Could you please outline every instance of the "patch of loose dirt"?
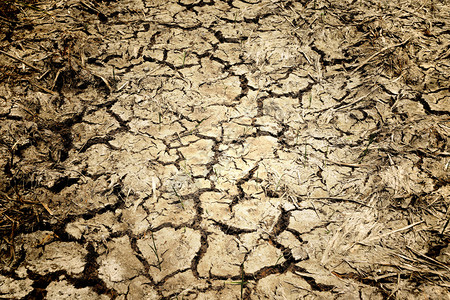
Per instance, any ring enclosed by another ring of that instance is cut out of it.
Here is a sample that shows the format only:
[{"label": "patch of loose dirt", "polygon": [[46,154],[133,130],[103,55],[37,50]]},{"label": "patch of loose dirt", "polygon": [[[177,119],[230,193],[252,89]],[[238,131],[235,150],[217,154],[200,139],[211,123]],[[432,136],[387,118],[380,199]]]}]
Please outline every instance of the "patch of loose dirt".
[{"label": "patch of loose dirt", "polygon": [[36,10],[24,5],[16,7],[17,19],[0,14],[0,211],[1,253],[0,297],[20,299],[248,299],[351,298],[446,299],[450,297],[449,241],[450,169],[450,13],[448,1],[238,1],[138,1],[71,1],[35,3]]}]

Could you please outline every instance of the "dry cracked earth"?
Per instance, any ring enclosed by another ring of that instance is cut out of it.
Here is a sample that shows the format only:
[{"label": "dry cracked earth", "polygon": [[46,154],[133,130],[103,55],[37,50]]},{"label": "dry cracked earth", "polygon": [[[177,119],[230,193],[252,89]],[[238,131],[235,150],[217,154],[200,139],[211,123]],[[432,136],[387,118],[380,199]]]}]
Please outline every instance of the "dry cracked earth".
[{"label": "dry cracked earth", "polygon": [[450,121],[450,1],[336,1],[240,0],[116,1],[72,0],[18,5],[17,17],[3,16],[0,20],[0,161],[1,245],[0,297],[8,299],[440,299],[450,299],[449,151]]}]

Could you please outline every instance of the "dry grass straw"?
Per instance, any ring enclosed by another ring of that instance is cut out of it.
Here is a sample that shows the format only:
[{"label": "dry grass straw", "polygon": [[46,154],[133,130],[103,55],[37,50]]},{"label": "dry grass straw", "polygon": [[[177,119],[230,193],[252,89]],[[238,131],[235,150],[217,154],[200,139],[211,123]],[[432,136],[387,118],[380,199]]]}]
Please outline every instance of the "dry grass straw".
[{"label": "dry grass straw", "polygon": [[[349,214],[344,221],[336,231],[324,250],[321,260],[321,264],[330,268],[339,265],[339,261],[344,262],[361,274],[366,274],[359,279],[369,279],[386,281],[388,277],[399,275],[406,277],[418,276],[423,280],[432,282],[443,287],[450,286],[450,267],[445,263],[426,254],[426,249],[432,245],[425,245],[419,239],[414,246],[414,237],[421,235],[431,236],[431,229],[425,220],[419,220],[409,225],[387,230],[384,226],[390,226],[383,217],[384,213],[376,204],[379,200],[375,193],[367,205]],[[449,232],[444,235],[449,240]]]},{"label": "dry grass straw", "polygon": [[40,218],[41,213],[37,207],[39,202],[28,201],[23,199],[16,193],[12,196],[0,191],[0,268],[10,265],[15,259],[15,251],[14,240],[16,233],[22,231],[30,226],[33,226]]}]

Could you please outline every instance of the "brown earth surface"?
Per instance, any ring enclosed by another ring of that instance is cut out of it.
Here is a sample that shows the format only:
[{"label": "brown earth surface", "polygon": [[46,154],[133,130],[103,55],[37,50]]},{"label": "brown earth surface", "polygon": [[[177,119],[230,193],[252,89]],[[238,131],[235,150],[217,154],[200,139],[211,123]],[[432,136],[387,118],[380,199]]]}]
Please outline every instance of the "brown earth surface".
[{"label": "brown earth surface", "polygon": [[0,17],[0,297],[10,299],[420,299],[450,299],[450,146],[450,4],[449,0],[361,1],[216,0],[140,1],[52,0],[31,5],[22,2]]}]

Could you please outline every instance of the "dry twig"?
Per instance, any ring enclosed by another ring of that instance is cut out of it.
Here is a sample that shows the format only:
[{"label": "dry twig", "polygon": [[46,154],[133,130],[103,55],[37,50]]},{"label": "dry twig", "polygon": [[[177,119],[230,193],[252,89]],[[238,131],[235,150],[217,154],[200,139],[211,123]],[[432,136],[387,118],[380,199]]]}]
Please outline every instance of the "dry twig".
[{"label": "dry twig", "polygon": [[1,53],[13,59],[18,61],[35,70],[41,72],[41,70],[40,69],[25,61],[8,53],[4,51],[0,50],[0,54]]},{"label": "dry twig", "polygon": [[403,42],[394,45],[388,46],[375,53],[372,55],[358,66],[358,67],[351,72],[350,75],[352,75],[358,70],[365,65],[371,60],[378,55],[387,50],[401,46],[405,44],[409,41],[409,38]]}]

